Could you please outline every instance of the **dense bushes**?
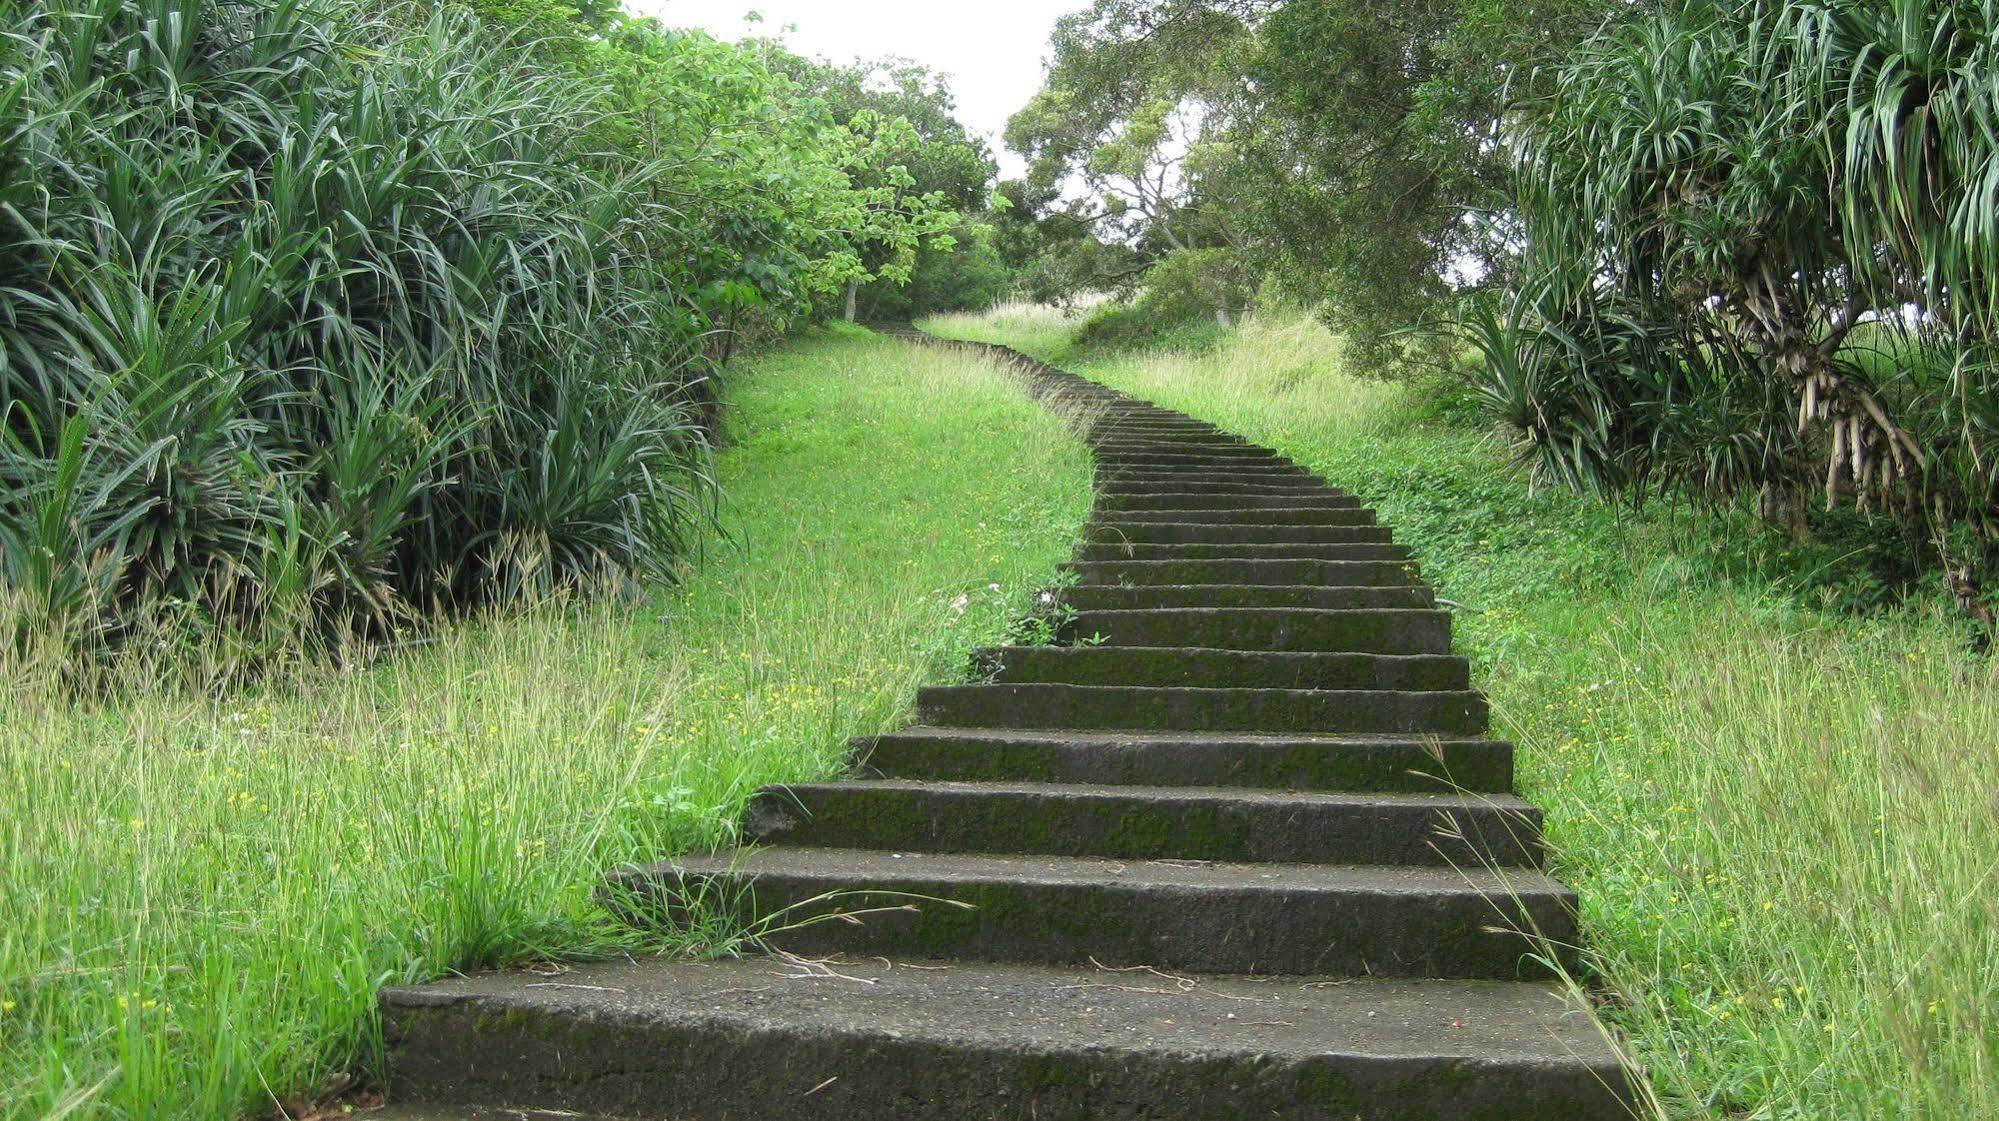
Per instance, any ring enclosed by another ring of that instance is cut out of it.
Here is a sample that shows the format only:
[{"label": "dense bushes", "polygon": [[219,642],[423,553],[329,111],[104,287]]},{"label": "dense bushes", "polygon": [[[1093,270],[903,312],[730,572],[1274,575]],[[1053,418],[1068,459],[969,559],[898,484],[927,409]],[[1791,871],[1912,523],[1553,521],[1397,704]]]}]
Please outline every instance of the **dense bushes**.
[{"label": "dense bushes", "polygon": [[927,227],[949,223],[890,174],[862,175],[908,127],[894,120],[845,129],[747,51],[621,19],[528,40],[461,11],[312,0],[63,0],[7,7],[0,30],[0,601],[20,628],[114,640],[161,607],[284,635],[372,630],[524,584],[664,576],[701,498],[708,383],[739,313],[780,316],[881,270],[862,265],[858,239],[908,258]]},{"label": "dense bushes", "polygon": [[1490,362],[1482,384],[1493,410],[1523,434],[1543,475],[1620,493],[1682,488],[1718,501],[1753,494],[1768,515],[1800,527],[1808,500],[1881,512],[1940,563],[1961,606],[1991,622],[1999,554],[1999,274],[1999,13],[1989,4],[1943,0],[1725,0],[1685,5],[1608,33],[1567,64],[1521,125],[1517,206],[1528,237],[1527,280],[1507,308],[1483,313],[1472,332]]}]

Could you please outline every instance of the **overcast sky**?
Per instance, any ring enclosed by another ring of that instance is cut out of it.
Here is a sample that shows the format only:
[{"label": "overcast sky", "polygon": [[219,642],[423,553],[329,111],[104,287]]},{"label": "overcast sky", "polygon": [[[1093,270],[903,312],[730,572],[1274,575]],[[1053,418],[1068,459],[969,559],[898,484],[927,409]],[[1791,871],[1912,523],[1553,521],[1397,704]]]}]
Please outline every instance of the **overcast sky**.
[{"label": "overcast sky", "polygon": [[[1008,176],[1021,171],[1018,159],[1005,151],[999,137],[1007,120],[1039,87],[1049,37],[1056,17],[1088,6],[1088,0],[1011,0],[972,2],[953,0],[626,0],[628,11],[656,16],[669,25],[702,27],[721,38],[736,39],[749,34],[770,35],[790,24],[796,28],[783,35],[798,53],[844,61],[858,57],[905,56],[947,73],[957,98],[959,119],[987,138]],[[743,16],[753,10],[764,16],[761,24],[745,25]]]}]

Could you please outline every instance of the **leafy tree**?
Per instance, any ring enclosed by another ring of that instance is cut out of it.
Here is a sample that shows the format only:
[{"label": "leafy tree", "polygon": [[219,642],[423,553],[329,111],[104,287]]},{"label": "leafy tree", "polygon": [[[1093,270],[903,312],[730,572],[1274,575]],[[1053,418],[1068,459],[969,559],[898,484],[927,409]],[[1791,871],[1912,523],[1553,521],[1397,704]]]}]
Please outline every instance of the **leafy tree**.
[{"label": "leafy tree", "polygon": [[1499,135],[1508,93],[1528,84],[1536,64],[1586,34],[1616,3],[1604,0],[1098,0],[1089,10],[1059,22],[1050,74],[1040,95],[1010,123],[1007,142],[1034,158],[1030,186],[1046,212],[1093,224],[1103,239],[1138,247],[1142,265],[1174,251],[1228,249],[1245,271],[1272,276],[1326,312],[1379,366],[1393,365],[1408,337],[1397,333],[1436,315],[1452,294],[1447,275],[1490,276],[1504,269],[1512,247],[1502,188],[1507,157]]},{"label": "leafy tree", "polygon": [[890,59],[841,65],[797,56],[778,43],[766,42],[759,46],[773,69],[787,75],[814,99],[823,102],[835,123],[874,141],[856,162],[858,183],[874,188],[889,188],[880,203],[902,221],[858,239],[851,268],[844,279],[844,316],[856,319],[866,289],[869,307],[878,312],[887,302],[912,310],[941,310],[944,305],[919,307],[907,296],[893,296],[921,266],[933,284],[952,267],[946,264],[963,236],[974,241],[987,235],[973,216],[984,210],[997,168],[983,142],[974,139],[953,115],[956,106],[947,82],[933,70],[907,60]]},{"label": "leafy tree", "polygon": [[1891,514],[1915,541],[1928,541],[1961,605],[1991,622],[1999,537],[1999,216],[1992,188],[1999,173],[1999,13],[1989,4],[1943,0],[1713,0],[1686,5],[1604,35],[1562,68],[1520,124],[1517,204],[1528,240],[1528,277],[1508,307],[1486,312],[1473,331],[1490,362],[1481,384],[1493,410],[1517,429],[1544,476],[1628,494],[1682,488],[1719,502],[1753,494],[1766,514],[1801,529],[1806,495]]}]

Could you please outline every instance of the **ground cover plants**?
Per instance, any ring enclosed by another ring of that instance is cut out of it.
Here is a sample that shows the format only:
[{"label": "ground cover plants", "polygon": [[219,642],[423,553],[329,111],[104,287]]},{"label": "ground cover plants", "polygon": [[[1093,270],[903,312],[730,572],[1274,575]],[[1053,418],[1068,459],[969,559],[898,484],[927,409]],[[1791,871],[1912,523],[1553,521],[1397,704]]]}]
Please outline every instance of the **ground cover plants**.
[{"label": "ground cover plants", "polygon": [[1601,1011],[1642,1063],[1667,1117],[1952,1118],[1999,1114],[1999,891],[1993,775],[1999,763],[1999,666],[1971,652],[1969,626],[1939,594],[1886,608],[1838,557],[1756,529],[1751,513],[1695,513],[1658,504],[1643,514],[1560,490],[1534,490],[1505,448],[1431,387],[1348,376],[1337,340],[1309,320],[1270,313],[1201,350],[1102,353],[1073,348],[1078,318],[1012,305],[989,315],[941,317],[927,324],[943,334],[1011,344],[1283,451],[1368,499],[1416,550],[1426,575],[1456,607],[1459,638],[1494,706],[1496,727],[1519,743],[1522,793],[1546,808],[1559,876],[1580,890],[1591,968],[1606,997]]},{"label": "ground cover plants", "polygon": [[747,795],[762,783],[827,776],[841,764],[845,739],[899,722],[917,684],[964,671],[971,648],[997,639],[1067,554],[1090,501],[1087,455],[1057,417],[1033,404],[997,366],[962,355],[846,332],[820,334],[744,369],[734,386],[728,446],[718,457],[720,531],[699,539],[678,592],[561,602],[442,628],[431,641],[344,666],[310,664],[264,687],[218,693],[160,685],[151,663],[131,660],[102,697],[78,698],[58,665],[0,651],[0,1117],[219,1118],[257,1112],[373,1062],[373,994],[378,985],[529,957],[654,949],[606,920],[590,896],[607,868],[726,840]]}]

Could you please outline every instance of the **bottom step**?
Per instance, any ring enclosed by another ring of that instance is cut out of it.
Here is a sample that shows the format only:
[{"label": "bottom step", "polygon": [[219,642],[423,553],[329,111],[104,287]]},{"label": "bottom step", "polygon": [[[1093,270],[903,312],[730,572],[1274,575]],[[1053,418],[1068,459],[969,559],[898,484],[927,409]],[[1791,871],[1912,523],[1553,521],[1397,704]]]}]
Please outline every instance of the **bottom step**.
[{"label": "bottom step", "polygon": [[[1145,971],[863,961],[809,966],[754,958],[701,963],[647,962],[587,966],[561,976],[502,973],[383,993],[395,1100],[562,1110],[654,1121],[747,1121],[766,1118],[1132,1120],[1143,1118],[1264,1118],[1384,1121],[1591,1121],[1631,1116],[1618,1059],[1595,1027],[1548,986],[1520,983],[1185,977]],[[414,1119],[483,1116],[463,1109],[404,1115]]]}]

